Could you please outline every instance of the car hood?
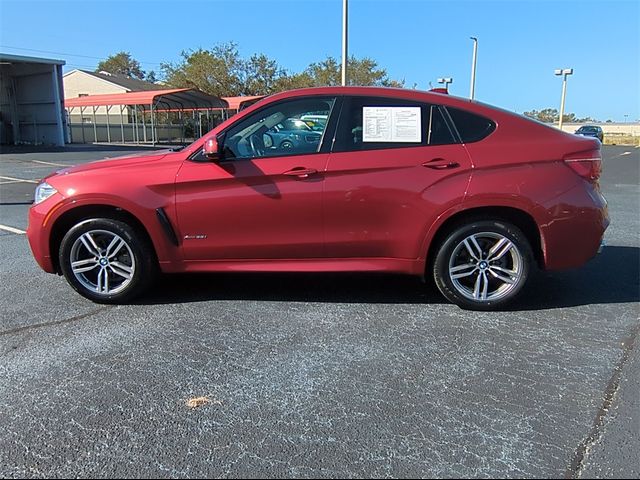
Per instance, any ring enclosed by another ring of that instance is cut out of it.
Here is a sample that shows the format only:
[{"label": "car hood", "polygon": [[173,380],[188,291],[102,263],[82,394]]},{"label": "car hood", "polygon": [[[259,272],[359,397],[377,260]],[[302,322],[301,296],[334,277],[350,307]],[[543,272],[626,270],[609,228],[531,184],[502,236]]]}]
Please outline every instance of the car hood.
[{"label": "car hood", "polygon": [[133,154],[109,158],[67,168],[55,172],[55,174],[71,174],[113,168],[141,165],[145,163],[157,161],[175,152],[170,149],[164,149],[140,154],[140,153]]}]

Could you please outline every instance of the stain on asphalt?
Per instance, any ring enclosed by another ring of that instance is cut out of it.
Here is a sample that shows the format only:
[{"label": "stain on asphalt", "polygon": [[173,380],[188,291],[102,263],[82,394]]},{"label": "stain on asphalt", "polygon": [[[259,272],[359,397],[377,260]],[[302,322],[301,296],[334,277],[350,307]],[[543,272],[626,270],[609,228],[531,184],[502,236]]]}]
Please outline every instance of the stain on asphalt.
[{"label": "stain on asphalt", "polygon": [[70,323],[78,321],[115,307],[111,305],[107,305],[83,314],[64,319],[23,326],[10,329],[4,331],[0,331],[0,336],[4,336],[23,332],[24,331],[46,327]]}]

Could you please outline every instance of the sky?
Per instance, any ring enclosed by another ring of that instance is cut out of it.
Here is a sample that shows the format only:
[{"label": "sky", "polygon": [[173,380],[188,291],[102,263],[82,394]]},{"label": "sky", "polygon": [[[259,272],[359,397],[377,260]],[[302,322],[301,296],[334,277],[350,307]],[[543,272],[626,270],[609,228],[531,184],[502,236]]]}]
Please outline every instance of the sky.
[{"label": "sky", "polygon": [[[640,0],[513,0],[509,1],[349,0],[349,54],[375,59],[392,79],[404,79],[406,86],[426,90],[437,85],[438,77],[453,77],[450,94],[469,97],[473,41],[470,36],[478,37],[478,57],[475,99],[520,113],[533,109],[560,108],[562,79],[553,74],[557,68],[574,68],[574,74],[568,78],[565,112],[606,121],[640,121]],[[221,42],[236,42],[243,57],[262,52],[292,73],[301,71],[309,64],[329,56],[341,58],[342,0],[191,1],[187,0],[112,0],[108,2],[85,0],[66,1],[0,0],[0,52],[66,60],[66,71],[76,68],[93,70],[100,60],[123,49],[141,62],[143,69],[159,71],[160,62],[176,62],[184,49],[209,48]]]}]

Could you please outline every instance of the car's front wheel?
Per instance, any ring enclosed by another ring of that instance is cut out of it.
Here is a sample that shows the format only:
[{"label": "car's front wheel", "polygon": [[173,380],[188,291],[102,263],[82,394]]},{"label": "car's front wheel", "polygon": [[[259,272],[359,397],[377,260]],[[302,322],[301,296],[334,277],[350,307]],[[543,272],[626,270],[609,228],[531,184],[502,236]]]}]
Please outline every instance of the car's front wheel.
[{"label": "car's front wheel", "polygon": [[439,247],[433,266],[433,274],[436,285],[447,299],[463,308],[477,310],[490,310],[499,308],[513,301],[525,286],[533,264],[533,256],[530,244],[521,230],[508,222],[481,220],[457,227],[446,237]]},{"label": "car's front wheel", "polygon": [[123,303],[141,294],[149,285],[155,275],[155,257],[151,247],[143,236],[129,225],[121,221],[107,218],[98,218],[83,221],[75,225],[62,239],[59,252],[59,260],[62,272],[70,285],[83,296],[99,303]]}]

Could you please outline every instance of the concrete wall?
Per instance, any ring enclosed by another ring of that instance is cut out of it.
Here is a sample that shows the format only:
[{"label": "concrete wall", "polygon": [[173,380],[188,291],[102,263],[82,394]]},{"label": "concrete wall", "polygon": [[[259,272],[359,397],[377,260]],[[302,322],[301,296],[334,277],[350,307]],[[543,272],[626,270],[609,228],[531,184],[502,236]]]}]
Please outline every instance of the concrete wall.
[{"label": "concrete wall", "polygon": [[[610,135],[623,135],[640,136],[640,123],[590,123],[587,125],[596,125],[601,127],[605,136]],[[562,130],[569,133],[575,133],[576,130],[582,126],[588,124],[564,123]]]},{"label": "concrete wall", "polygon": [[[134,110],[132,107],[124,106],[122,110],[122,118],[120,115],[120,105],[115,105],[110,107],[108,117],[109,123],[115,125],[115,124],[120,125],[121,122],[125,124],[134,123],[132,118]],[[94,123],[93,107],[84,107],[84,113],[81,115],[80,107],[75,107],[71,109],[67,109],[68,120],[70,124],[90,123]],[[106,107],[95,107],[95,123],[107,123]]]},{"label": "concrete wall", "polygon": [[[144,127],[142,124],[138,124],[137,130],[133,124],[118,125],[111,124],[108,128],[106,124],[72,124],[70,128],[71,138],[71,143],[92,143],[96,142],[105,143],[150,143],[152,138],[151,124],[147,123]],[[177,144],[183,141],[183,131],[181,125],[174,125],[160,124],[155,129],[158,141],[164,143],[172,143]]]}]

